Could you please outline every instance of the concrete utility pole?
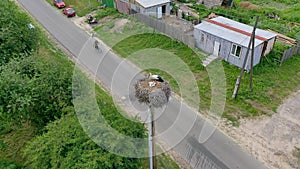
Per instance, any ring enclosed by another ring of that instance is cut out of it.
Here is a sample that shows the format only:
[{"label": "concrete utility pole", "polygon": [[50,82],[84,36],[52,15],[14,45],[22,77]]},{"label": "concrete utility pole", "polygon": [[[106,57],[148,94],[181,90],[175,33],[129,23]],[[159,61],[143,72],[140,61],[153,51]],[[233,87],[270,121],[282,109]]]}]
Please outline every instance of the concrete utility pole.
[{"label": "concrete utility pole", "polygon": [[154,118],[155,120],[154,108],[156,108],[163,107],[169,100],[169,98],[171,94],[171,90],[169,84],[162,79],[162,78],[157,75],[152,75],[150,74],[147,78],[141,79],[135,84],[135,95],[140,103],[144,103],[148,105],[149,107],[149,116],[151,121],[149,122],[148,123],[148,130],[149,134],[148,134],[149,156],[149,165],[150,169],[156,169],[157,167],[155,155],[155,138],[154,140],[155,132],[155,123]]},{"label": "concrete utility pole", "polygon": [[[237,79],[233,93],[232,98],[236,98],[239,90],[240,85],[242,78],[243,75],[245,70],[246,64],[248,60],[248,57],[250,49],[251,43],[252,45],[251,62],[251,66],[250,70],[251,72],[252,73],[253,61],[254,48],[255,36],[255,32],[257,25],[259,17],[257,16],[255,24],[253,28],[253,29],[250,40],[248,46],[245,58],[243,64],[241,72],[238,78]],[[250,87],[252,90],[252,75],[251,73],[250,77]]]},{"label": "concrete utility pole", "polygon": [[[253,30],[253,34],[254,38],[252,40],[252,47],[251,54],[250,69],[250,85],[249,87],[252,92],[253,86],[252,82],[253,70],[253,65],[254,49],[255,45],[254,47],[255,39],[255,30]],[[260,16],[257,16],[255,25],[257,25],[259,17]],[[256,29],[255,27],[254,29]]]}]

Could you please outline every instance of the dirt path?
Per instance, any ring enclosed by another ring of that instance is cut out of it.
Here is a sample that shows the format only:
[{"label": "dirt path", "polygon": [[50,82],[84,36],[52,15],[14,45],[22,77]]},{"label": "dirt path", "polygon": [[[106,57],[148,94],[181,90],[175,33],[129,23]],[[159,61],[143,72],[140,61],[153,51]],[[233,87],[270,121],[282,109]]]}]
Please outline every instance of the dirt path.
[{"label": "dirt path", "polygon": [[234,139],[244,148],[249,152],[256,158],[261,161],[267,166],[272,169],[300,169],[300,165],[297,161],[297,158],[293,155],[295,152],[295,147],[300,147],[300,89],[299,91],[290,96],[277,110],[277,113],[270,117],[262,117],[258,119],[250,119],[242,120],[241,124],[238,128],[234,127],[229,127],[223,124],[219,125],[228,135]]}]

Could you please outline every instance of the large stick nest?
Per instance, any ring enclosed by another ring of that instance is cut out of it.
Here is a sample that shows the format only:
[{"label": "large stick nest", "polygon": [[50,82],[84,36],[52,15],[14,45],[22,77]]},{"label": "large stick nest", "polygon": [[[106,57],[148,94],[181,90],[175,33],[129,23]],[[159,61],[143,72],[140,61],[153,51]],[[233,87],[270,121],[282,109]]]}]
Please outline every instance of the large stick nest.
[{"label": "large stick nest", "polygon": [[[161,82],[150,79],[145,78],[138,81],[135,85],[135,96],[137,97],[139,102],[148,104],[150,106],[157,107],[161,107],[166,104],[169,100],[171,94],[171,90],[169,84],[166,82]],[[154,86],[148,85],[150,84],[155,84]]]}]

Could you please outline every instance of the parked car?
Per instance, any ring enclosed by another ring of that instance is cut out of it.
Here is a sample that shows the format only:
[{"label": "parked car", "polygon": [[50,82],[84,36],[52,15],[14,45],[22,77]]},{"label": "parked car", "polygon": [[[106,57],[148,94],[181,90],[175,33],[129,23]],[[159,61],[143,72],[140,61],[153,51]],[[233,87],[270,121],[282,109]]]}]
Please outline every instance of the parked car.
[{"label": "parked car", "polygon": [[67,16],[68,17],[72,17],[76,15],[76,13],[74,9],[70,7],[66,7],[68,8],[65,8],[62,10],[63,14]]},{"label": "parked car", "polygon": [[65,6],[65,2],[62,0],[53,0],[53,4],[58,8],[64,8]]}]

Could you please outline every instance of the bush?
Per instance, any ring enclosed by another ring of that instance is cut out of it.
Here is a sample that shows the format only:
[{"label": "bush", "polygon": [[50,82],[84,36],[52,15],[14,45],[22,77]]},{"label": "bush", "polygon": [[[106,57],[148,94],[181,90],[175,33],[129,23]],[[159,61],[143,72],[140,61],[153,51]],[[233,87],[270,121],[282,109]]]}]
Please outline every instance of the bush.
[{"label": "bush", "polygon": [[31,22],[29,18],[26,14],[19,12],[19,10],[13,2],[8,0],[2,0],[0,3],[0,11],[1,15],[0,22],[0,65],[7,62],[12,58],[15,58],[21,56],[26,56],[38,47],[37,43],[39,38],[39,32],[36,28],[34,29],[30,29],[28,24]]},{"label": "bush", "polygon": [[71,83],[72,81],[72,67],[69,67],[62,64],[49,61],[44,64],[45,60],[34,56],[27,57],[11,60],[8,64],[0,66],[0,110],[0,118],[4,119],[7,121],[20,123],[29,120],[35,125],[41,127],[45,125],[49,122],[60,116],[62,109],[72,105],[71,101],[72,97]]},{"label": "bush", "polygon": [[77,119],[75,115],[66,115],[60,119],[50,124],[46,127],[47,133],[37,137],[30,142],[24,151],[24,155],[27,159],[26,165],[32,168],[39,168],[42,166],[45,168],[59,168],[63,169],[68,168],[68,169],[77,168],[90,168],[88,169],[105,168],[132,169],[139,168],[143,165],[144,159],[122,157],[111,153],[102,148],[96,144],[86,135]]}]

